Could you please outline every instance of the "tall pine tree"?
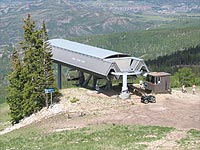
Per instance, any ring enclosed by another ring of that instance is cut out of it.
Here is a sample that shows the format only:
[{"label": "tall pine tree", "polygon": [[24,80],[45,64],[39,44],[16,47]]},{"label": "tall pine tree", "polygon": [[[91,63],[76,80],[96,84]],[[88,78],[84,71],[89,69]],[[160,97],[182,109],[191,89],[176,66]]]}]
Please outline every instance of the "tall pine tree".
[{"label": "tall pine tree", "polygon": [[[24,20],[24,40],[20,44],[21,48],[24,53],[21,64],[19,60],[20,67],[15,67],[20,70],[19,78],[11,74],[10,83],[8,89],[10,96],[8,99],[11,111],[11,113],[13,109],[13,116],[11,115],[14,123],[18,122],[22,118],[40,110],[45,106],[48,106],[48,102],[45,101],[45,97],[44,88],[55,88],[51,58],[52,54],[50,45],[48,42],[48,36],[44,21],[43,24],[42,29],[35,30],[35,22],[31,20],[31,16],[28,14],[28,18]],[[12,81],[16,81],[22,83],[22,88],[15,87],[17,88],[12,90]],[[20,103],[16,99],[12,99],[16,94],[20,90]],[[13,105],[16,101],[16,106]],[[17,108],[19,104],[20,109]],[[16,117],[19,115],[21,117]],[[14,66],[14,59],[13,64]]]},{"label": "tall pine tree", "polygon": [[44,90],[41,85],[43,85],[44,81],[43,76],[44,78],[43,71],[44,70],[43,63],[43,43],[41,37],[41,31],[37,30],[35,30],[32,34],[30,39],[31,47],[28,48],[24,56],[23,63],[23,73],[26,77],[26,82],[24,86],[24,90],[23,97],[24,98],[26,102],[24,104],[24,113],[27,115],[29,115],[35,112],[36,112],[42,108],[44,104]]},{"label": "tall pine tree", "polygon": [[[48,36],[45,23],[43,20],[42,31],[43,46],[44,52],[44,63],[43,61],[44,69],[44,81],[45,83],[43,84],[44,88],[50,88],[54,87],[55,89],[55,82],[53,73],[52,64],[52,59],[51,61],[52,54],[52,50],[49,42],[48,41]],[[48,108],[48,101],[46,101],[46,105]],[[56,92],[55,94],[57,94]]]}]

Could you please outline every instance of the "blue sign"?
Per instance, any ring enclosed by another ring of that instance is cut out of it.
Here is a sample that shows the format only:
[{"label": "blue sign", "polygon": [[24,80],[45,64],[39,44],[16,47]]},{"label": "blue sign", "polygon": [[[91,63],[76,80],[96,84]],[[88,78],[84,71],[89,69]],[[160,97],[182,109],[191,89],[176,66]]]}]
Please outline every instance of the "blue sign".
[{"label": "blue sign", "polygon": [[53,88],[47,88],[49,89],[45,89],[45,93],[51,93],[55,92],[55,89]]}]

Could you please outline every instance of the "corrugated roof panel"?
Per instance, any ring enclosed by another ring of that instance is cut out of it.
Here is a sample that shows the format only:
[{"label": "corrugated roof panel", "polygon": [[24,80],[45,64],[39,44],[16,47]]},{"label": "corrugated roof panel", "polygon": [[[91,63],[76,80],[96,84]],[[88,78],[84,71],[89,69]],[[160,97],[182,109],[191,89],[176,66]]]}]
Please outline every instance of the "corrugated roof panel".
[{"label": "corrugated roof panel", "polygon": [[102,59],[103,59],[117,55],[124,56],[128,56],[128,55],[121,53],[108,50],[87,45],[75,42],[69,41],[70,40],[58,39],[51,39],[53,40],[49,40],[50,44],[53,46],[59,47],[64,49],[73,51],[79,53],[84,54],[90,56],[96,57]]}]

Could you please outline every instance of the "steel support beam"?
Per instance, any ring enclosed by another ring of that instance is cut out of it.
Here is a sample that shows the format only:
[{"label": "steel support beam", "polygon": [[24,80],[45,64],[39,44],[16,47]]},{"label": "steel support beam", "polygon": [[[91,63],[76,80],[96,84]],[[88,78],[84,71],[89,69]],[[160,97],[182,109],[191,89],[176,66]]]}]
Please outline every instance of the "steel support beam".
[{"label": "steel support beam", "polygon": [[61,89],[62,87],[62,69],[61,64],[57,64],[58,71],[57,69],[58,72],[57,73],[58,78],[56,79],[58,79],[57,83],[58,89]]},{"label": "steel support beam", "polygon": [[106,83],[106,89],[109,90],[112,88],[112,84],[111,80],[107,80]]},{"label": "steel support beam", "polygon": [[97,77],[95,76],[93,76],[93,80],[92,87],[94,89],[96,89],[97,83]]},{"label": "steel support beam", "polygon": [[83,84],[83,87],[87,87],[88,84],[92,76],[91,73],[87,78]]},{"label": "steel support beam", "polygon": [[83,85],[85,81],[85,77],[83,72],[82,71],[78,71],[79,76],[78,74],[79,78],[79,86],[83,86]]},{"label": "steel support beam", "polygon": [[127,80],[128,75],[138,75],[142,73],[143,72],[113,72],[110,74],[117,75],[121,75],[123,78],[122,88],[121,93],[119,96],[121,99],[128,99],[130,96],[128,89]]},{"label": "steel support beam", "polygon": [[127,92],[128,91],[127,80],[127,74],[125,73],[122,75],[123,77],[122,90],[122,92]]}]

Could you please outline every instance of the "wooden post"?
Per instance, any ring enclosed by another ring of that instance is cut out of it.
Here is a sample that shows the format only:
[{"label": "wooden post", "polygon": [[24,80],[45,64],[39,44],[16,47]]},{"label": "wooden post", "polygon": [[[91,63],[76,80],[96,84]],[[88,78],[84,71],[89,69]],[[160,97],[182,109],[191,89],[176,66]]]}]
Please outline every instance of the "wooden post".
[{"label": "wooden post", "polygon": [[51,105],[52,107],[52,102],[53,104],[52,99],[52,92],[50,93],[51,95]]},{"label": "wooden post", "polygon": [[49,107],[48,104],[48,93],[44,94],[46,95],[46,107],[48,108]]}]

